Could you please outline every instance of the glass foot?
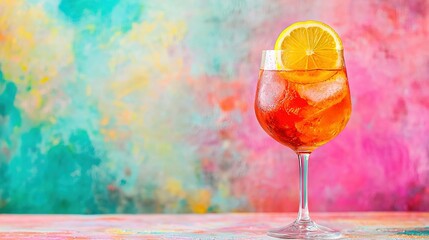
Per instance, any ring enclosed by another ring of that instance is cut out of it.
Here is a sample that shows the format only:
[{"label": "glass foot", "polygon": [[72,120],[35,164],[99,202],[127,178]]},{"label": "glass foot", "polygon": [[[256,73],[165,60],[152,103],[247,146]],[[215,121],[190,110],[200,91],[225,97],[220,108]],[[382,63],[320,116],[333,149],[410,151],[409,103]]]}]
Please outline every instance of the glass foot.
[{"label": "glass foot", "polygon": [[300,220],[302,221],[296,221],[293,223],[284,227],[273,229],[267,232],[267,235],[273,237],[285,239],[337,239],[341,237],[341,232],[325,227],[319,225],[310,220],[306,221]]}]

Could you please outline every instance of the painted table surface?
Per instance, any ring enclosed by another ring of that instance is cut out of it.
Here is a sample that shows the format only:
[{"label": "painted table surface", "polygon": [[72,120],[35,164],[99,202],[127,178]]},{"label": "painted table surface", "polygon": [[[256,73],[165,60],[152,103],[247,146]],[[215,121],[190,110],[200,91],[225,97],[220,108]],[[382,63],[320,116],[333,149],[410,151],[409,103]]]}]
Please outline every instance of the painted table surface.
[{"label": "painted table surface", "polygon": [[[243,214],[216,214],[194,215],[0,215],[0,239],[274,239],[265,235],[266,229],[281,226],[294,220],[295,214],[291,213],[277,214],[256,214],[247,213]],[[429,212],[360,212],[358,213],[314,213],[313,218],[319,223],[336,227],[342,230],[344,239],[429,239]]]}]

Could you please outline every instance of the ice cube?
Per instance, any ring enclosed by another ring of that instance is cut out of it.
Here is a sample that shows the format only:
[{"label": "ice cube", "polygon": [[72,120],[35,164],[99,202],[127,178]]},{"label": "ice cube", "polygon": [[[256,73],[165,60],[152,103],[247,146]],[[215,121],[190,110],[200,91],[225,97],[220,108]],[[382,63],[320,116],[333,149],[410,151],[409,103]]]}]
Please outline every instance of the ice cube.
[{"label": "ice cube", "polygon": [[330,107],[314,111],[308,115],[305,115],[303,120],[302,120],[294,124],[298,132],[301,133],[300,137],[301,141],[306,142],[318,143],[326,142],[330,140],[341,132],[345,126],[350,116],[351,111],[350,104],[350,100],[344,98],[341,102]]},{"label": "ice cube", "polygon": [[261,109],[265,111],[271,111],[279,107],[284,98],[285,94],[285,81],[276,74],[278,73],[268,73],[266,72],[262,74],[259,85],[258,96],[258,104]]},{"label": "ice cube", "polygon": [[309,84],[305,84],[297,85],[296,89],[299,94],[302,98],[306,99],[309,105],[325,108],[327,108],[341,101],[348,92],[347,85],[347,79],[344,73],[340,72],[328,80],[321,82]]}]

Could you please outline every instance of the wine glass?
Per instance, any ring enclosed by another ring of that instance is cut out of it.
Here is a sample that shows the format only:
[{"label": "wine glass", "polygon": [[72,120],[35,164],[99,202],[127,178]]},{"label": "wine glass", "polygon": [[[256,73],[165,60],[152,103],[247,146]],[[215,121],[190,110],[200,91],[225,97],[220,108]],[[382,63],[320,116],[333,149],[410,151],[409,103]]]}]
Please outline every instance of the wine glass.
[{"label": "wine glass", "polygon": [[267,134],[280,143],[288,147],[297,153],[299,162],[299,175],[300,197],[298,217],[294,222],[286,226],[268,231],[269,236],[281,238],[317,238],[334,239],[340,237],[340,232],[318,225],[311,220],[308,207],[308,192],[307,185],[309,157],[314,150],[336,137],[345,127],[350,117],[351,111],[351,102],[349,88],[342,50],[337,50],[341,63],[335,69],[321,69],[314,67],[303,69],[294,69],[289,67],[293,64],[284,64],[288,61],[288,54],[281,50],[263,50],[255,101],[255,110],[258,121]]}]

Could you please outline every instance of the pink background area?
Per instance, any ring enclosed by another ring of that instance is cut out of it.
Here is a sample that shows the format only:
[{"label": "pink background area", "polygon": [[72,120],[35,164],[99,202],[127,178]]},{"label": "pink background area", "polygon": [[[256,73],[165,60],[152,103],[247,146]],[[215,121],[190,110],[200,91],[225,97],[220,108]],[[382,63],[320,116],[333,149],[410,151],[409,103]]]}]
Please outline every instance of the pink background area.
[{"label": "pink background area", "polygon": [[[251,64],[256,66],[259,60],[261,47],[271,48],[276,35],[286,26],[297,20],[316,19],[327,23],[336,29],[343,41],[353,107],[352,117],[344,131],[335,139],[313,153],[310,162],[310,209],[318,211],[370,210],[429,210],[429,29],[429,11],[427,1],[304,1],[291,7],[285,2],[277,7],[281,8],[278,15],[270,15],[251,36]],[[297,161],[294,161],[294,154],[267,137],[255,121],[252,115],[248,115],[244,129],[237,125],[238,132],[246,132],[246,137],[239,138],[250,152],[246,161],[249,163],[249,173],[237,188],[249,196],[256,210],[263,211],[295,210],[298,202],[297,181]],[[246,77],[254,80],[246,70]]]}]

